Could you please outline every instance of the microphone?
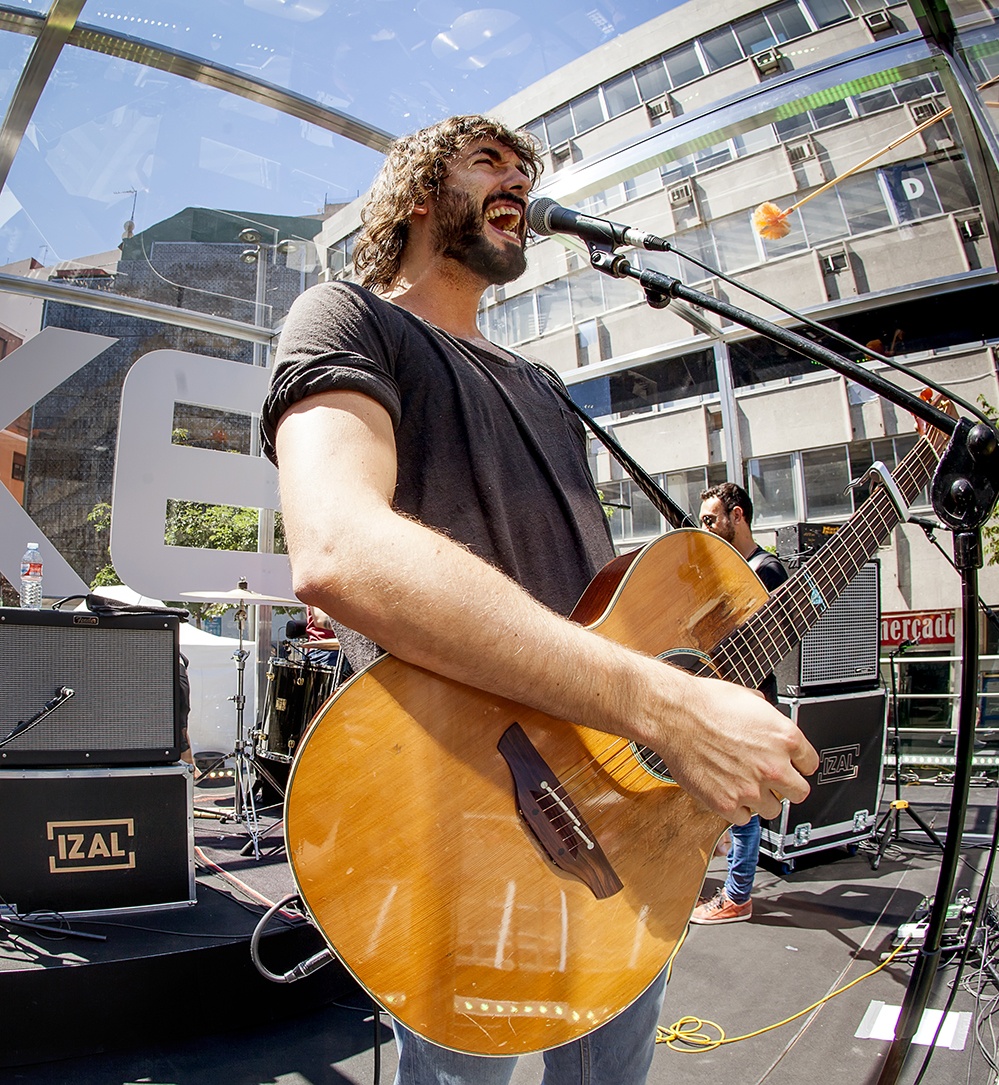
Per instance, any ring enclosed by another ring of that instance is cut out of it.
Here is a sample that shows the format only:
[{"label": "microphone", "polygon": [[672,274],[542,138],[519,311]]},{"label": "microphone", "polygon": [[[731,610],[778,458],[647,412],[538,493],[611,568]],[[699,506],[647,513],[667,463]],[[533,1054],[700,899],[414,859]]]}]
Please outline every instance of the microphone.
[{"label": "microphone", "polygon": [[536,234],[547,236],[558,233],[573,234],[588,242],[617,246],[628,245],[649,250],[665,252],[670,250],[670,244],[661,237],[643,232],[628,226],[584,215],[560,205],[550,198],[542,197],[529,202],[527,212],[527,226]]},{"label": "microphone", "polygon": [[907,522],[920,527],[925,531],[945,530],[942,524],[918,517],[909,517]]}]

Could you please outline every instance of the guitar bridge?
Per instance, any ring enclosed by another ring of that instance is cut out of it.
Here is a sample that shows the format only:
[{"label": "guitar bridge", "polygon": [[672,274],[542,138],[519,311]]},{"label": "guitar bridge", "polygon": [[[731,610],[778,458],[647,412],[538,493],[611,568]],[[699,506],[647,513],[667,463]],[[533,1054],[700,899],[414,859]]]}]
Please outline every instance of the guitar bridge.
[{"label": "guitar bridge", "polygon": [[531,742],[519,723],[514,722],[501,736],[497,747],[512,772],[519,812],[554,865],[584,882],[599,900],[609,897],[621,890],[623,886],[592,831],[550,767]]}]

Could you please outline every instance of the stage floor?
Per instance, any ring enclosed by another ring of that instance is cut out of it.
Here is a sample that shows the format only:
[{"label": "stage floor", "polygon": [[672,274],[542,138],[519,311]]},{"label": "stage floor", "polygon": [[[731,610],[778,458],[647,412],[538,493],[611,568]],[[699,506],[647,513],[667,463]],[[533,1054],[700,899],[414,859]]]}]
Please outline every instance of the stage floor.
[{"label": "stage floor", "polygon": [[[220,1085],[333,1085],[393,1081],[396,1053],[385,1017],[376,1022],[366,997],[336,964],[297,984],[282,987],[254,977],[247,940],[267,901],[277,901],[293,888],[279,832],[264,837],[260,859],[242,854],[247,838],[241,826],[197,817],[198,904],[187,910],[115,920],[115,942],[129,934],[133,952],[149,952],[165,926],[180,924],[185,930],[167,937],[188,938],[198,931],[219,941],[218,925],[228,926],[227,951],[159,981],[170,987],[157,993],[133,986],[134,999],[149,1001],[148,1013],[161,1015],[155,1028],[123,1027],[67,1052],[45,1028],[45,1008],[39,1006],[37,1047],[70,1056],[22,1065],[5,1065],[0,1080],[27,1085]],[[675,964],[660,1023],[665,1028],[686,1015],[716,1022],[731,1040],[786,1020],[879,965],[897,929],[935,888],[940,854],[915,823],[903,817],[901,839],[891,844],[877,871],[872,869],[867,842],[852,856],[839,847],[800,859],[788,874],[769,864],[759,868],[752,921],[715,928],[692,926]],[[795,1020],[768,1031],[704,1052],[681,1053],[659,1043],[649,1078],[650,1085],[692,1085],[713,1079],[737,1085],[794,1085],[822,1079],[874,1084],[890,1044],[870,1025],[880,1005],[899,1007],[912,971],[912,961],[899,960]],[[997,989],[973,953],[953,1005],[956,1049],[938,1044],[923,1082],[930,1085],[994,1081],[974,1035],[979,1016],[986,1017]],[[958,884],[977,896],[995,815],[996,788],[972,789]],[[951,793],[948,786],[907,786],[902,795],[941,835],[945,832]],[[289,925],[296,944],[278,948],[269,964],[276,972],[303,958],[318,937],[308,926]],[[928,1006],[943,1008],[956,968],[949,960],[936,977]],[[523,1056],[514,1073],[514,1085],[540,1082],[541,1055]],[[914,1043],[901,1080],[911,1081],[929,1047]],[[225,808],[225,792],[195,792],[201,809]],[[67,941],[54,945],[32,935],[37,953],[67,953]],[[724,859],[714,859],[705,888],[712,892],[723,876]],[[4,998],[4,1048],[13,1039],[30,1048],[12,1028]],[[983,1037],[991,1055],[994,1047],[986,1020]],[[96,919],[84,929],[108,932]],[[95,952],[73,944],[71,953]]]}]

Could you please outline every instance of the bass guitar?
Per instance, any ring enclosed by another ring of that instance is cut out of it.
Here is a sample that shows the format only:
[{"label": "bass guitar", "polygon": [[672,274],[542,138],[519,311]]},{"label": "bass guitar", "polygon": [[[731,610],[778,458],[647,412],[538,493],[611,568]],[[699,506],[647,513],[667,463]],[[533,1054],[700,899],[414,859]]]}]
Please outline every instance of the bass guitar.
[{"label": "bass guitar", "polygon": [[[414,1032],[439,1045],[474,1054],[507,1055],[536,1051],[573,1041],[624,1010],[662,970],[686,928],[724,821],[685,794],[653,752],[617,737],[567,723],[385,656],[352,678],[322,706],[297,749],[284,805],[287,852],[300,898],[336,955],[379,1004]],[[902,519],[886,485],[879,485],[853,517],[800,569],[769,596],[737,551],[708,532],[682,528],[608,564],[595,578],[572,614],[575,620],[640,652],[756,688],[825,611]],[[892,475],[907,508],[932,476],[944,437],[923,435]]]}]

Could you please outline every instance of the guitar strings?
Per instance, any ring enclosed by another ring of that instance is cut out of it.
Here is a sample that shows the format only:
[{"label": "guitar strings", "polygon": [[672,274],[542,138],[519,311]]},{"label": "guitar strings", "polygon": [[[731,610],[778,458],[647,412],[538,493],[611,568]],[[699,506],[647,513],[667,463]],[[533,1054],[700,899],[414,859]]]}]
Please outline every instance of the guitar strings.
[{"label": "guitar strings", "polygon": [[[871,542],[875,547],[888,536],[901,518],[883,486],[872,493],[856,517],[846,523],[837,534],[838,542],[806,576],[788,582],[788,589],[777,588],[754,618],[769,610],[765,616],[774,620],[769,631],[763,621],[735,630],[720,642],[710,660],[699,660],[691,672],[705,677],[713,670],[748,686],[757,687],[766,676],[760,670],[769,670],[795,644],[826,608],[825,597],[832,593],[839,594],[869,554]],[[597,797],[620,788],[626,789],[656,770],[643,763],[637,749],[646,750],[652,759],[668,771],[661,758],[647,747],[639,747],[627,739],[613,738],[596,754],[578,760],[552,790],[551,797],[539,799],[539,807],[548,814],[557,806],[560,810],[552,820],[556,828],[563,828],[572,819],[567,807],[591,804]],[[896,482],[907,502],[913,501],[922,487],[916,482],[916,467],[923,468],[924,475],[939,453],[924,435],[896,469]],[[608,811],[599,805],[587,820],[593,827],[606,823]],[[811,580],[819,601],[808,588],[807,581]],[[765,626],[762,635],[755,626]]]}]

